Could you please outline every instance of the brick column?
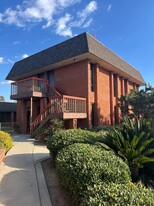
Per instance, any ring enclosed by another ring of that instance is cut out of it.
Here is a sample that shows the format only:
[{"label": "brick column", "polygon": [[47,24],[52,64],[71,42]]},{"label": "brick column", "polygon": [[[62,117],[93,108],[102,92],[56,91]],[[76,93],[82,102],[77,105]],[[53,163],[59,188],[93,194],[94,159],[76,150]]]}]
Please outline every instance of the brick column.
[{"label": "brick column", "polygon": [[113,85],[113,74],[114,73],[110,72],[110,117],[111,125],[115,124],[114,123],[114,112],[113,99],[113,95],[114,97],[113,92],[113,88],[114,90]]},{"label": "brick column", "polygon": [[69,129],[76,129],[77,127],[77,119],[70,119],[69,122]]},{"label": "brick column", "polygon": [[94,125],[97,126],[100,124],[100,114],[99,109],[100,111],[99,99],[98,101],[99,97],[99,91],[100,93],[99,88],[99,66],[97,63],[95,66],[95,77],[94,92],[94,97],[95,107],[94,114],[95,112],[94,121]]},{"label": "brick column", "polygon": [[25,101],[17,101],[17,123],[18,123],[20,127],[20,131],[23,133],[26,133],[27,131],[27,102]]},{"label": "brick column", "polygon": [[124,79],[124,95],[128,94],[128,80],[126,79]]},{"label": "brick column", "polygon": [[121,77],[121,95],[124,95],[124,79],[125,78]]},{"label": "brick column", "polygon": [[115,122],[119,124],[120,123],[120,119],[121,115],[120,109],[117,105],[118,105],[119,99],[122,94],[122,82],[121,77],[117,75],[117,92],[116,101],[117,116],[117,122]]},{"label": "brick column", "polygon": [[87,117],[86,126],[87,128],[91,128],[91,95],[90,97],[91,91],[91,86],[90,71],[90,61],[88,61],[87,68],[87,76],[85,77],[85,81],[87,84]]}]

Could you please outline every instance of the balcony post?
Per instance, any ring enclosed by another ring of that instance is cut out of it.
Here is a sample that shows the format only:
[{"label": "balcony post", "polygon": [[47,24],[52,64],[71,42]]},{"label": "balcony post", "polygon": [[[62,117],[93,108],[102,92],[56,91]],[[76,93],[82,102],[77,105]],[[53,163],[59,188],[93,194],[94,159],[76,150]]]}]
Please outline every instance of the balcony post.
[{"label": "balcony post", "polygon": [[31,127],[32,123],[33,109],[33,97],[31,97],[30,100],[30,132],[32,135],[32,128]]},{"label": "balcony post", "polygon": [[77,100],[75,98],[75,114],[76,112],[76,105],[77,101],[76,103]]}]

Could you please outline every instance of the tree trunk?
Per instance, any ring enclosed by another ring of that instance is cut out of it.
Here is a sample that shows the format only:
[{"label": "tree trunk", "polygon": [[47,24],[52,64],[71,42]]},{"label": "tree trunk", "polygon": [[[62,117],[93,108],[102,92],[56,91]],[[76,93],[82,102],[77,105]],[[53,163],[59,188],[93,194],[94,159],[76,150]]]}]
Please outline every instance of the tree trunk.
[{"label": "tree trunk", "polygon": [[137,166],[131,165],[130,168],[131,174],[132,182],[137,182],[139,178],[139,168]]}]

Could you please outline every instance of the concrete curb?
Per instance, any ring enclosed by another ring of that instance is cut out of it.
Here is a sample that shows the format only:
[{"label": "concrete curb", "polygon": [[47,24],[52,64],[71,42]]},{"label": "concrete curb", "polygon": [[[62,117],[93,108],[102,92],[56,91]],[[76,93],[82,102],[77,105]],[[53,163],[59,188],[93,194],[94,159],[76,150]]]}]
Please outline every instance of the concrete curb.
[{"label": "concrete curb", "polygon": [[[52,206],[51,200],[49,194],[45,179],[44,174],[41,163],[41,160],[39,162],[38,160],[35,164],[36,174],[38,186],[39,195],[40,199],[41,206]],[[42,161],[46,160],[44,159],[50,159],[48,158],[44,158]]]}]

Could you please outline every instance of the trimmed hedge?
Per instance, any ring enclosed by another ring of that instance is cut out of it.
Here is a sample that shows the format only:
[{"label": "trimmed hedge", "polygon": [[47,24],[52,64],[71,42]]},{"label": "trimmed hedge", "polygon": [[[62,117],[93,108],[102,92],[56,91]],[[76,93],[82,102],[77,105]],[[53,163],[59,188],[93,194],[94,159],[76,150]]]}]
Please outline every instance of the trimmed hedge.
[{"label": "trimmed hedge", "polygon": [[47,147],[49,150],[51,155],[55,158],[55,157],[60,150],[69,145],[76,143],[85,143],[94,144],[96,142],[101,140],[102,139],[102,135],[97,133],[85,130],[79,129],[70,129],[68,130],[63,130],[56,132],[53,136],[48,139],[47,143]]},{"label": "trimmed hedge", "polygon": [[101,183],[90,186],[89,186],[81,203],[80,206],[110,206],[110,205],[115,206],[119,205],[122,206],[131,205],[146,206],[150,206],[154,205],[154,192],[148,189],[141,186],[142,185],[136,186],[136,185],[132,183],[124,184],[120,184],[110,183],[108,184]]},{"label": "trimmed hedge", "polygon": [[0,132],[0,149],[6,149],[6,152],[13,146],[11,137],[10,136],[8,133],[1,131]]},{"label": "trimmed hedge", "polygon": [[63,185],[70,190],[76,201],[79,197],[80,201],[85,191],[87,190],[87,187],[92,186],[97,183],[102,182],[111,183],[109,182],[120,183],[127,183],[131,181],[129,168],[119,157],[115,156],[113,152],[103,150],[95,145],[77,143],[69,146],[60,151],[57,156],[56,161],[56,167],[60,178]]}]

